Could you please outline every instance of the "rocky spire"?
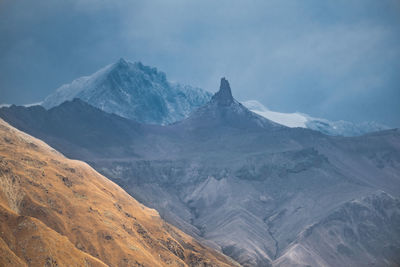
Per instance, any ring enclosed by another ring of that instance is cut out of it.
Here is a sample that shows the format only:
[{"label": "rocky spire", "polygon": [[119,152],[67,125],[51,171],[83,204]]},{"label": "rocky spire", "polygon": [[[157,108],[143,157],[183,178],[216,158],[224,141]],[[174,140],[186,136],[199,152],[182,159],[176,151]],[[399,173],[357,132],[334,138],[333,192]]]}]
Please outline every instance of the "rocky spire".
[{"label": "rocky spire", "polygon": [[128,63],[125,59],[121,58],[115,63],[115,66],[118,68],[124,68],[128,66]]},{"label": "rocky spire", "polygon": [[230,105],[234,101],[230,87],[228,80],[224,79],[226,78],[221,78],[221,82],[219,91],[212,97],[212,101],[217,103],[218,105],[222,106],[226,106]]}]

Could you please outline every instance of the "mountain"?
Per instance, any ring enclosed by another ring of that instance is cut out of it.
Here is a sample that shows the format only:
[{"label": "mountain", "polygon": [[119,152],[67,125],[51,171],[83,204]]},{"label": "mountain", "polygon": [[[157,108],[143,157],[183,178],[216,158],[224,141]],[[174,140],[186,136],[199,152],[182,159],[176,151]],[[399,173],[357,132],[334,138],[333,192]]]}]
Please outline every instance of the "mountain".
[{"label": "mountain", "polygon": [[383,192],[377,192],[371,195],[350,201],[343,204],[319,222],[309,226],[306,230],[299,235],[298,241],[289,247],[276,263],[276,266],[295,266],[300,264],[311,266],[365,266],[368,261],[375,266],[396,266],[400,265],[400,258],[398,254],[400,246],[400,232],[398,228],[400,224],[400,200],[389,195]]},{"label": "mountain", "polygon": [[41,107],[12,107],[0,109],[0,116],[16,127],[44,140],[69,157],[86,161],[99,172],[113,180],[139,201],[159,212],[162,218],[195,237],[207,241],[209,245],[218,249],[244,266],[296,265],[303,266],[310,265],[341,266],[361,263],[366,266],[383,262],[388,265],[397,265],[400,252],[398,223],[400,187],[400,131],[396,129],[377,132],[355,137],[330,136],[305,128],[292,128],[280,125],[252,112],[234,99],[228,82],[222,78],[220,89],[208,103],[194,111],[185,119],[166,126],[142,124],[107,113],[80,100],[73,100],[48,110]]},{"label": "mountain", "polygon": [[225,78],[222,78],[220,89],[217,93],[213,95],[209,103],[208,103],[194,111],[189,117],[175,124],[176,126],[185,128],[202,127],[210,128],[211,124],[215,128],[228,126],[234,128],[251,130],[252,129],[264,129],[281,128],[282,126],[251,112],[240,103],[233,98],[229,83]]},{"label": "mountain", "polygon": [[156,124],[168,124],[182,119],[188,116],[190,112],[209,101],[211,94],[201,89],[169,82],[166,77],[165,73],[144,65],[140,62],[132,63],[121,59],[117,62],[107,66],[93,74],[89,76],[78,78],[71,83],[62,86],[44,100],[42,106],[48,109],[59,105],[64,102],[75,98],[79,98],[92,105],[99,108],[104,111],[141,122]]},{"label": "mountain", "polygon": [[157,211],[143,206],[118,186],[82,162],[68,159],[43,142],[19,131],[0,119],[0,174],[0,266],[184,266],[235,266],[236,263],[217,252],[204,246],[161,219]]},{"label": "mountain", "polygon": [[[123,150],[113,153],[112,149],[116,147],[123,147],[126,139],[132,140],[141,135],[143,125],[139,123],[118,116],[114,114],[106,113],[98,109],[75,97],[72,101],[63,102],[60,106],[47,110],[41,106],[37,106],[25,107],[12,105],[7,109],[2,109],[5,115],[12,119],[15,126],[22,131],[28,131],[34,134],[41,132],[43,128],[48,132],[48,136],[53,136],[53,138],[59,140],[58,145],[68,156],[70,151],[80,151],[80,154],[91,154],[92,151],[98,154],[105,150],[108,156],[116,155],[123,156],[134,154],[129,150]],[[79,124],[74,122],[79,118]],[[120,136],[116,140],[114,136]]]},{"label": "mountain", "polygon": [[[78,98],[106,112],[114,114],[143,123],[164,125],[179,121],[188,117],[191,112],[204,105],[211,99],[212,94],[202,89],[167,81],[165,73],[144,65],[140,62],[132,63],[121,58],[118,62],[108,65],[90,76],[82,77],[60,87],[40,104],[47,109],[53,108],[65,102]],[[355,123],[344,121],[337,121],[333,122],[325,119],[316,118],[300,113],[283,113],[271,111],[257,101],[252,100],[241,103],[253,112],[270,120],[289,127],[301,127],[316,130],[329,135],[356,136],[371,132],[389,129],[387,126],[373,122]]]},{"label": "mountain", "polygon": [[324,119],[311,117],[311,116],[301,113],[284,113],[272,111],[267,108],[256,100],[248,100],[241,103],[253,112],[270,120],[289,127],[301,127],[319,131],[325,134],[334,136],[338,135],[343,136],[357,136],[372,132],[387,130],[391,127],[374,122],[354,123],[342,120],[338,121],[331,121]]}]

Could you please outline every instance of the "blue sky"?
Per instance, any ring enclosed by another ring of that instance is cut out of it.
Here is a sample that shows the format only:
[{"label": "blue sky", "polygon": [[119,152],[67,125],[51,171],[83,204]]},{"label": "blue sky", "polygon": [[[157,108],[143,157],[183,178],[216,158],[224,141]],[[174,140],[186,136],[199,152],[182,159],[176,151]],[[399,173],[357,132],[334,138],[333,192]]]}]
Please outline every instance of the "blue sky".
[{"label": "blue sky", "polygon": [[89,74],[121,57],[131,61],[139,61],[165,71],[169,79],[201,87],[210,91],[217,90],[220,77],[225,76],[230,81],[235,97],[240,100],[256,99],[271,109],[286,112],[300,111],[314,116],[337,120],[341,119],[359,122],[372,120],[400,128],[400,0],[334,0],[330,1],[310,0],[297,1],[215,0],[190,1],[186,0],[148,0],[138,1],[86,0],[66,1],[42,0],[0,0],[0,103],[26,104],[39,101],[59,86],[81,76]]}]

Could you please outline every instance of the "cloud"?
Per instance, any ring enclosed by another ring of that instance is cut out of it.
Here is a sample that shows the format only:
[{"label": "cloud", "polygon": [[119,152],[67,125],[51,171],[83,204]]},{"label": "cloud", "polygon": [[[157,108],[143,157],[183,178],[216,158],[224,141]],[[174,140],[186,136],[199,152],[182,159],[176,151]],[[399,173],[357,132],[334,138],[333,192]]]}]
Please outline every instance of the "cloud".
[{"label": "cloud", "polygon": [[[202,87],[212,91],[217,89],[219,77],[224,76],[230,79],[236,97],[242,100],[257,99],[271,108],[282,111],[299,111],[335,119],[350,119],[355,121],[374,120],[400,126],[400,118],[394,114],[399,111],[400,101],[399,78],[395,70],[400,68],[399,42],[400,38],[399,1],[386,1],[361,0],[326,2],[328,1],[226,0],[215,1],[157,0],[114,1],[108,0],[77,0],[59,1],[45,0],[33,1],[23,0],[19,1],[3,0],[0,4],[0,91],[1,102],[27,103],[39,101],[58,86],[79,76],[86,75],[121,57],[131,60],[139,60],[165,71],[170,79]],[[366,113],[364,106],[374,107]]]}]

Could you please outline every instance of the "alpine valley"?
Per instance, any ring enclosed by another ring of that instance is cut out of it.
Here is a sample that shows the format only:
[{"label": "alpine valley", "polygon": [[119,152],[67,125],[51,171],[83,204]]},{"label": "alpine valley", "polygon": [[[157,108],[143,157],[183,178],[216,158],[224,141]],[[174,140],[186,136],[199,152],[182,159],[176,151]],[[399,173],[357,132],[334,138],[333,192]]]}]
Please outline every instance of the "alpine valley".
[{"label": "alpine valley", "polygon": [[[42,140],[68,157],[84,161],[120,186],[139,202],[158,211],[162,218],[207,246],[218,250],[244,266],[400,266],[400,129],[383,130],[352,137],[338,136],[334,133],[327,134],[304,127],[289,127],[267,119],[268,115],[255,113],[233,98],[229,82],[223,77],[218,92],[212,95],[203,90],[168,82],[165,75],[153,68],[120,60],[91,76],[82,78],[63,86],[45,100],[42,106],[13,106],[0,108],[0,117],[14,127]],[[199,266],[219,266],[226,260],[213,252],[211,262]],[[170,236],[166,232],[164,240]]]}]

